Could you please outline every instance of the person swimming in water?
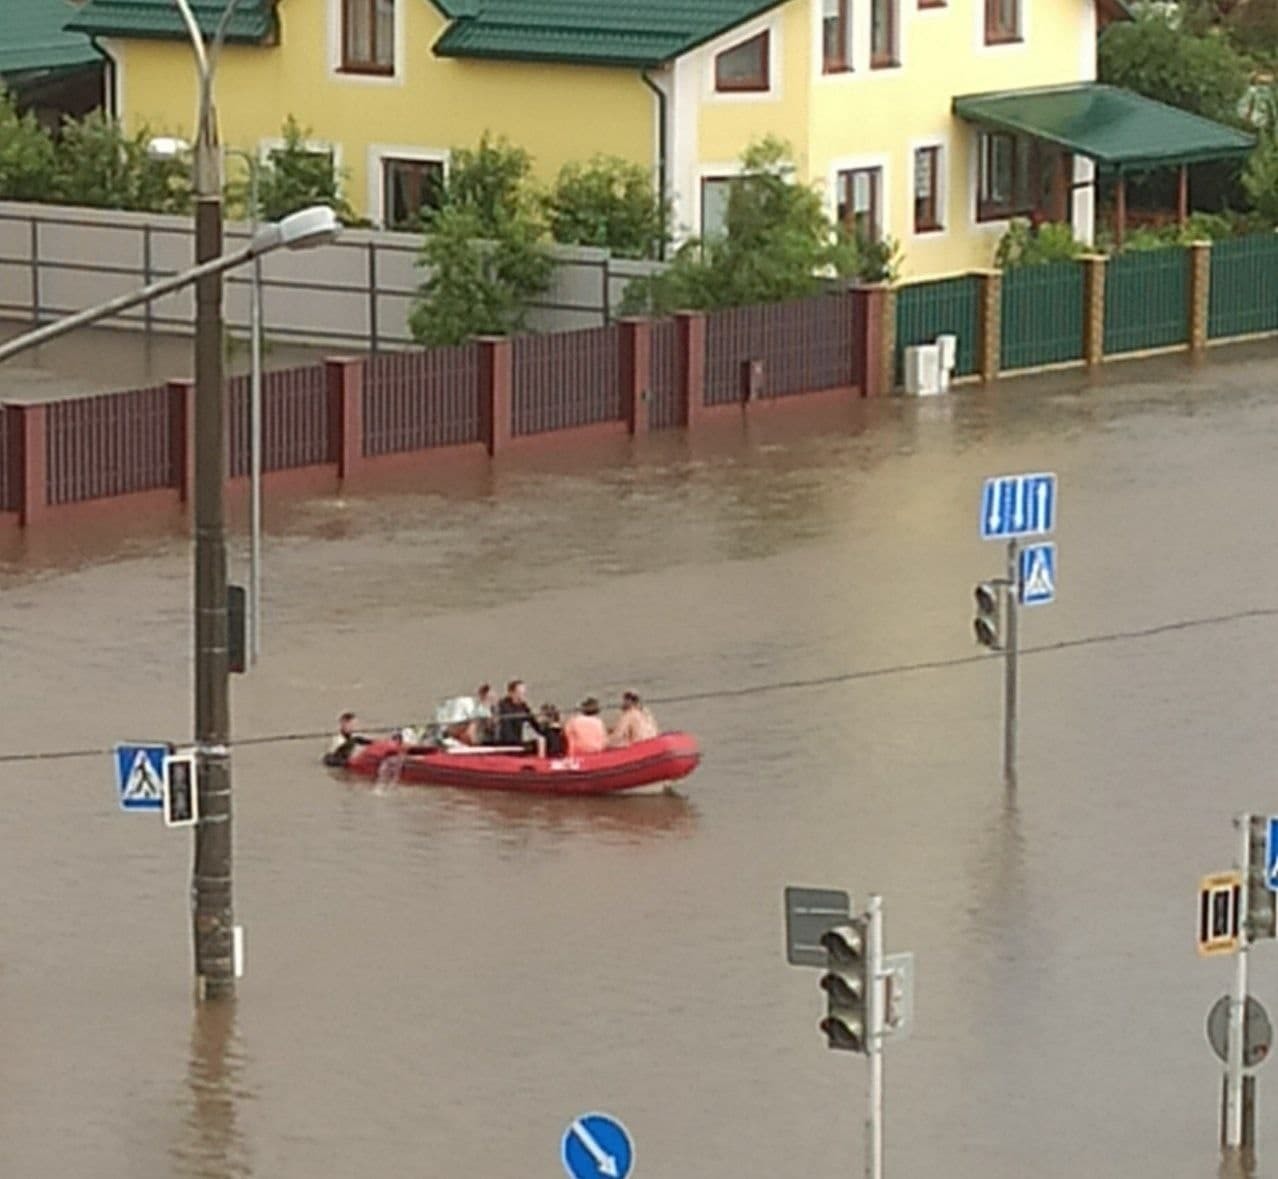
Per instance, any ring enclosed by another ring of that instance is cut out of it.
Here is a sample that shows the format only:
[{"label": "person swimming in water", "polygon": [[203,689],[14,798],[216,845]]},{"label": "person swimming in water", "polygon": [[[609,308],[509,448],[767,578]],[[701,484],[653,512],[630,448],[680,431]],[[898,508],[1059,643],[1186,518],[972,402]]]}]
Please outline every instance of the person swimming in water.
[{"label": "person swimming in water", "polygon": [[340,715],[338,732],[333,738],[328,751],[323,758],[323,763],[327,766],[340,768],[347,765],[351,756],[360,745],[370,744],[373,739],[358,732],[358,718],[354,712],[346,711]]}]

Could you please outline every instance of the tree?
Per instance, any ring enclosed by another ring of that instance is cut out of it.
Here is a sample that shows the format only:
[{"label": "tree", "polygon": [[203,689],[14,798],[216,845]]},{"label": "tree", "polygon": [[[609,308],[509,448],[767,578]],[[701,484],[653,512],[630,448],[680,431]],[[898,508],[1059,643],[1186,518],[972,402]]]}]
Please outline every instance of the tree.
[{"label": "tree", "polygon": [[[271,152],[267,160],[259,164],[259,218],[265,221],[276,221],[298,210],[317,204],[329,205],[345,224],[355,223],[359,220],[342,193],[345,174],[337,169],[331,150],[314,150],[307,145],[309,130],[303,130],[291,114],[282,126],[283,145]],[[247,214],[249,210],[249,187],[246,181],[238,181],[227,187],[230,200]]]},{"label": "tree", "polygon": [[1278,225],[1278,130],[1271,130],[1264,133],[1249,159],[1241,180],[1242,186],[1257,213],[1270,225]]},{"label": "tree", "polygon": [[31,114],[19,114],[11,96],[0,85],[0,197],[16,200],[47,200],[51,191],[54,163],[53,142]]},{"label": "tree", "polygon": [[861,243],[830,221],[816,187],[796,181],[788,144],[770,135],[749,145],[741,157],[741,172],[730,183],[723,234],[685,242],[666,271],[631,284],[627,292],[626,310],[663,313],[682,308],[711,308],[788,300],[817,293],[823,286],[823,275],[854,275],[875,279],[893,279],[898,260],[895,242]]},{"label": "tree", "polygon": [[49,197],[75,205],[178,214],[189,210],[191,198],[190,163],[180,159],[151,157],[148,147],[154,133],[145,125],[129,136],[117,121],[98,111],[80,120],[65,120],[54,147],[55,168]]},{"label": "tree", "polygon": [[1099,41],[1098,67],[1101,80],[1233,126],[1240,124],[1239,105],[1249,87],[1251,65],[1219,34],[1196,35],[1155,12],[1145,12],[1135,21],[1113,23],[1106,28]]},{"label": "tree", "polygon": [[557,242],[606,248],[619,257],[657,259],[670,237],[670,208],[668,200],[655,191],[647,168],[614,156],[596,155],[587,164],[569,163],[562,168],[547,201],[550,229]]},{"label": "tree", "polygon": [[419,264],[427,271],[408,321],[415,339],[428,345],[455,344],[479,334],[504,334],[523,328],[531,299],[549,285],[553,264],[545,244],[546,228],[541,215],[541,204],[530,185],[531,159],[526,151],[485,133],[476,149],[455,149],[439,209],[422,211],[428,225]]}]

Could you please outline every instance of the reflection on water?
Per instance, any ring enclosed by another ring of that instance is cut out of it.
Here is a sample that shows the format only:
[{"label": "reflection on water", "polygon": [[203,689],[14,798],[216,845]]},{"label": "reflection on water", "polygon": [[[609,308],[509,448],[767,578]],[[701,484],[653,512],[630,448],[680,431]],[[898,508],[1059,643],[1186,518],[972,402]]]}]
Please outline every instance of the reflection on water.
[{"label": "reflection on water", "polygon": [[[1278,418],[1268,361],[1115,368],[1095,387],[1075,375],[922,401],[894,398],[813,419],[777,413],[709,429],[482,464],[413,463],[332,496],[268,496],[263,661],[231,684],[235,734],[315,733],[346,707],[378,722],[427,716],[440,698],[521,675],[538,701],[641,690],[664,726],[692,731],[707,756],[676,797],[554,798],[374,784],[323,772],[316,740],[235,748],[236,917],[248,927],[249,966],[235,1007],[202,1009],[190,1024],[189,835],[118,811],[106,759],[0,764],[6,811],[0,843],[0,1175],[185,1176],[468,1175],[510,1179],[557,1173],[562,1128],[583,1109],[612,1109],[635,1131],[644,1175],[718,1178],[856,1171],[861,1146],[862,1069],[823,1046],[816,979],[786,969],[778,907],[786,883],[883,895],[889,950],[916,953],[916,1031],[888,1052],[888,1169],[963,1179],[1197,1179],[1216,1171],[1220,1071],[1201,1034],[1206,1011],[1228,984],[1227,964],[1198,961],[1190,932],[1195,880],[1230,856],[1229,814],[1272,807],[1274,629],[1267,617],[1042,653],[1022,665],[1020,784],[1009,794],[1000,783],[1001,663],[970,657],[971,585],[1001,569],[1001,550],[977,540],[976,504],[984,475],[1049,468],[1060,475],[1059,600],[1023,617],[1028,645],[1222,613],[1220,569],[1228,569],[1231,610],[1278,602],[1278,552],[1251,506],[1271,502]],[[117,546],[104,529],[21,539],[0,571],[0,751],[106,747],[131,737],[190,739],[191,545],[179,520]],[[1273,960],[1257,953],[1255,993],[1272,1004]],[[801,681],[806,689],[738,694],[736,688]],[[230,573],[245,572],[243,533],[235,534]],[[1262,1122],[1259,1170],[1275,1173]]]},{"label": "reflection on water", "polygon": [[191,1179],[249,1179],[255,1173],[240,1124],[239,1107],[254,1097],[244,1089],[244,1057],[236,1026],[236,1008],[234,1000],[196,1005],[192,1020],[187,1078],[187,1106],[180,1137],[171,1150],[175,1174]]}]

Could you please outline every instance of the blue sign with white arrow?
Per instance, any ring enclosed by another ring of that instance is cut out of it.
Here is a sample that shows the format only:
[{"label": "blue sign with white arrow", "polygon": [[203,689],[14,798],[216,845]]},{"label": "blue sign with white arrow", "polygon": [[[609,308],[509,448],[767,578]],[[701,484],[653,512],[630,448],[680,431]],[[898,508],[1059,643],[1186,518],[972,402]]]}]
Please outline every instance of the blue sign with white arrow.
[{"label": "blue sign with white arrow", "polygon": [[1268,817],[1267,832],[1265,870],[1265,879],[1267,887],[1271,890],[1278,891],[1278,816]]},{"label": "blue sign with white arrow", "polygon": [[1048,534],[1054,530],[1056,499],[1056,476],[1053,472],[990,477],[985,481],[982,495],[980,527],[982,539],[1012,539],[1025,536]]},{"label": "blue sign with white arrow", "polygon": [[633,1167],[634,1153],[629,1133],[619,1120],[605,1113],[588,1113],[575,1118],[566,1129],[562,1141],[561,1156],[564,1167],[571,1179],[626,1179]]},{"label": "blue sign with white arrow", "polygon": [[160,811],[163,806],[164,761],[170,750],[168,743],[120,743],[115,746],[114,761],[117,791],[122,809],[131,810]]},{"label": "blue sign with white arrow", "polygon": [[1019,553],[1019,569],[1020,605],[1025,606],[1048,604],[1054,601],[1056,593],[1056,547],[1053,541],[1025,546]]}]

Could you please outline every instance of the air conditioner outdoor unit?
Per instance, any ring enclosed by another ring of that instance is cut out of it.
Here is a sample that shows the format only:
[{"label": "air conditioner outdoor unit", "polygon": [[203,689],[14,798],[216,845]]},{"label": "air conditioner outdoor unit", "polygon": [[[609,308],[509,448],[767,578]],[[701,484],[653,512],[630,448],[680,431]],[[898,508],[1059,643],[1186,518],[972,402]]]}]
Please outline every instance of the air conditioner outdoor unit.
[{"label": "air conditioner outdoor unit", "polygon": [[950,334],[942,334],[935,339],[939,352],[939,384],[941,392],[948,392],[952,381],[953,373],[956,364],[957,346],[957,336]]},{"label": "air conditioner outdoor unit", "polygon": [[914,395],[933,395],[940,392],[940,348],[935,344],[906,347],[904,354],[904,384],[906,393]]}]

